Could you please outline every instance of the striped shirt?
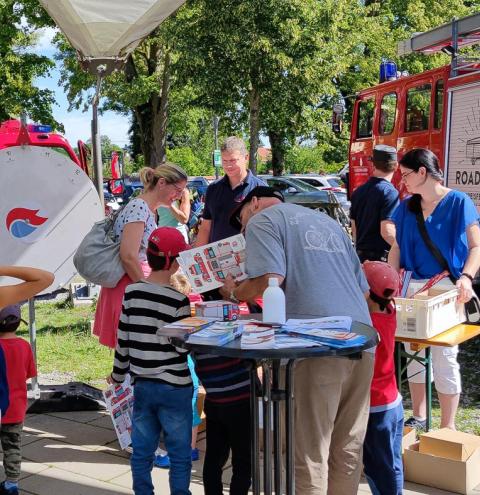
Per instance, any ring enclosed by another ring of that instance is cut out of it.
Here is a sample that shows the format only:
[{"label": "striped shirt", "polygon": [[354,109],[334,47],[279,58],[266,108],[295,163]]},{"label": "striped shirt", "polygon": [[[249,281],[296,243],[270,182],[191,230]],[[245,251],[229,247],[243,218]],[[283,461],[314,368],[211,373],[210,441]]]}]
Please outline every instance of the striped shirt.
[{"label": "striped shirt", "polygon": [[221,357],[219,356],[195,353],[195,370],[202,384],[206,391],[206,396],[205,401],[217,404],[230,404],[250,399],[250,377],[247,363],[241,359]]},{"label": "striped shirt", "polygon": [[187,362],[187,351],[172,345],[167,337],[161,337],[161,327],[165,324],[172,322],[190,315],[190,306],[188,298],[168,285],[161,285],[143,281],[129,285],[126,289],[119,324],[112,376],[113,380],[120,383],[124,381],[126,373],[130,373],[133,381],[138,377],[154,380],[176,386],[191,386],[192,382]]}]

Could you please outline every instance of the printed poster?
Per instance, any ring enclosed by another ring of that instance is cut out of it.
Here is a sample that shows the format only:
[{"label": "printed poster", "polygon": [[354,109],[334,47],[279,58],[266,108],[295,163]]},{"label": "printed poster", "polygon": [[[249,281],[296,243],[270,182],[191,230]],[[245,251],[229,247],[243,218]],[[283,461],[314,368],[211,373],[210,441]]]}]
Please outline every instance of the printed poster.
[{"label": "printed poster", "polygon": [[128,376],[122,384],[110,385],[103,393],[107,409],[110,414],[120,446],[124,450],[128,448],[131,444],[132,414],[133,416],[133,387],[130,382],[130,375],[126,375]]},{"label": "printed poster", "polygon": [[177,259],[184,273],[188,278],[194,292],[201,293],[218,288],[222,286],[227,275],[232,275],[235,280],[240,281],[244,280],[247,276],[245,270],[245,238],[240,234],[180,253]]}]

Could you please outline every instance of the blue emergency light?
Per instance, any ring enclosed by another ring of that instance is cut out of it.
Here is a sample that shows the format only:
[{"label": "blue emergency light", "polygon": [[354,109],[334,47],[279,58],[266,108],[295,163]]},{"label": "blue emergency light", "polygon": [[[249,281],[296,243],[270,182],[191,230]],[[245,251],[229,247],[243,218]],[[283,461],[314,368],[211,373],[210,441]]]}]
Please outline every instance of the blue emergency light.
[{"label": "blue emergency light", "polygon": [[31,126],[31,132],[38,133],[48,133],[52,132],[52,127],[49,125],[35,124]]},{"label": "blue emergency light", "polygon": [[386,59],[382,59],[380,66],[380,84],[386,81],[395,80],[397,77],[397,67],[395,62]]}]

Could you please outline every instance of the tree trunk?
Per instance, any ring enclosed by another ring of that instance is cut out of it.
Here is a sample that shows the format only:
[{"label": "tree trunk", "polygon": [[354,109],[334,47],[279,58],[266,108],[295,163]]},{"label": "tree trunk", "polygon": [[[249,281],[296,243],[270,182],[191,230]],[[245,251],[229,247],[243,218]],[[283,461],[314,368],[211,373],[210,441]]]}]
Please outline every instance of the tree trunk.
[{"label": "tree trunk", "polygon": [[256,174],[257,168],[257,154],[259,141],[260,121],[260,94],[255,86],[253,86],[250,92],[250,139],[249,162],[249,167],[254,174]]},{"label": "tree trunk", "polygon": [[[153,168],[166,161],[166,150],[169,94],[171,77],[170,71],[171,61],[169,50],[164,57],[161,94],[152,93],[149,99],[146,103],[134,107],[133,111],[137,120],[141,146],[145,165]],[[131,81],[133,78],[137,77],[137,73],[133,58],[130,56],[127,61],[126,68],[126,75],[127,81]]]},{"label": "tree trunk", "polygon": [[282,134],[278,132],[274,131],[268,131],[269,138],[272,152],[272,167],[273,175],[276,176],[282,175],[284,171],[285,149],[285,141]]}]

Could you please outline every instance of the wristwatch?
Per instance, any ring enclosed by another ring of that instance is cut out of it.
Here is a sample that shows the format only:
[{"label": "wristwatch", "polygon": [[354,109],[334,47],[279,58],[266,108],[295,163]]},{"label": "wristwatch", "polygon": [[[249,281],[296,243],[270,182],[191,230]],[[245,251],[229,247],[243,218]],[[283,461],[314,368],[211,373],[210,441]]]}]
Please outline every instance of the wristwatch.
[{"label": "wristwatch", "polygon": [[236,289],[232,289],[230,292],[229,297],[230,300],[235,303],[239,303],[240,301],[234,294],[234,290]]}]

